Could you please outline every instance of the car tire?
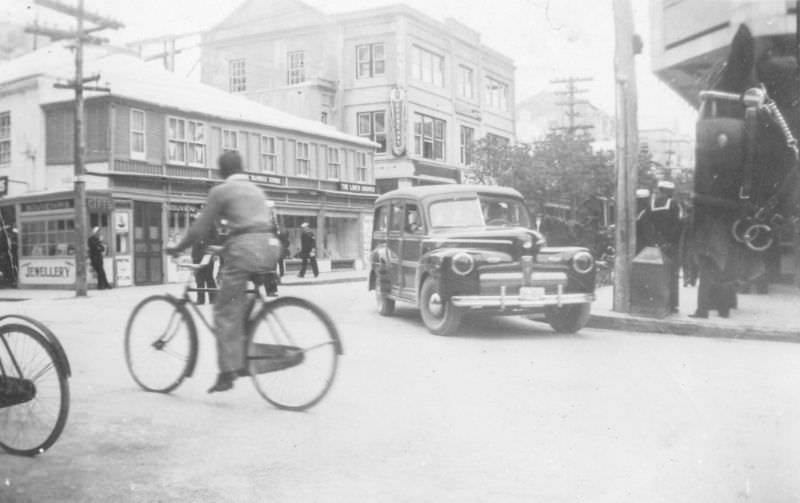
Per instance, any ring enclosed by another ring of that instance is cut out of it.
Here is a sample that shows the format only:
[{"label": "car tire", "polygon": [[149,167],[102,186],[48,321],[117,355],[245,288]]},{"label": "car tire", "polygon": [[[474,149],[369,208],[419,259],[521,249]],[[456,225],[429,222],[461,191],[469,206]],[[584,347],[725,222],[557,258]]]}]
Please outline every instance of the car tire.
[{"label": "car tire", "polygon": [[460,324],[463,313],[452,305],[450,302],[443,302],[439,295],[436,279],[429,277],[424,281],[420,291],[419,302],[421,315],[424,323],[430,332],[436,335],[448,336],[452,334],[456,331]]},{"label": "car tire", "polygon": [[545,319],[556,332],[561,333],[575,333],[582,329],[588,321],[590,315],[591,307],[591,303],[584,303],[582,304],[576,304],[559,307],[552,307],[548,308],[545,315]]},{"label": "car tire", "polygon": [[383,316],[393,316],[395,309],[395,300],[390,298],[386,294],[382,293],[381,288],[375,288],[375,296],[379,314]]}]

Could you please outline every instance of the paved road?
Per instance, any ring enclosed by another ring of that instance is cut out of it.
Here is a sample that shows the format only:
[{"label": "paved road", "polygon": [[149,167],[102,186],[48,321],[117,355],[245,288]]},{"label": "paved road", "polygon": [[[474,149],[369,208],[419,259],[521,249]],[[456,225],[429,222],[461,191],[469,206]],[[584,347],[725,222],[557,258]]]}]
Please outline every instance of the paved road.
[{"label": "paved road", "polygon": [[307,413],[280,412],[261,400],[246,380],[230,393],[211,397],[203,393],[214,377],[214,355],[208,334],[201,341],[200,372],[170,397],[139,392],[125,370],[121,342],[125,318],[136,300],[165,286],[92,293],[92,298],[0,304],[0,313],[14,308],[45,320],[62,338],[73,364],[73,408],[66,431],[52,450],[33,460],[0,454],[0,502],[107,502],[420,501],[665,502],[800,501],[800,407],[798,400],[800,345],[631,334],[586,330],[575,336],[557,336],[545,326],[518,319],[472,320],[458,337],[444,338],[428,335],[414,310],[400,307],[395,318],[379,318],[363,283],[354,284],[285,288],[284,293],[300,293],[318,301],[333,314],[343,335],[346,351],[334,389],[324,402]]}]

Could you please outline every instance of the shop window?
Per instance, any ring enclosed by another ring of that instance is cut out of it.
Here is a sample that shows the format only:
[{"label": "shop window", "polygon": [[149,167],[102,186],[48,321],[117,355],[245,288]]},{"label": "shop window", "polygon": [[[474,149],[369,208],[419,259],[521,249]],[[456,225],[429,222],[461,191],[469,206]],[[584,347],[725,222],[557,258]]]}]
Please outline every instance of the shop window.
[{"label": "shop window", "polygon": [[23,221],[21,231],[21,255],[25,257],[71,256],[75,254],[75,230],[73,218],[44,218],[36,220]]},{"label": "shop window", "polygon": [[292,51],[287,54],[287,84],[290,85],[301,83],[305,81],[304,51]]},{"label": "shop window", "polygon": [[7,165],[11,163],[11,121],[10,112],[0,113],[0,166]]},{"label": "shop window", "polygon": [[362,137],[367,138],[379,144],[376,153],[385,153],[387,149],[385,111],[374,111],[372,112],[363,112],[357,114],[357,121],[358,135]]},{"label": "shop window", "polygon": [[222,129],[222,150],[225,152],[238,152],[239,148],[238,136],[238,132],[234,130],[226,129]]},{"label": "shop window", "polygon": [[486,100],[488,107],[507,112],[508,109],[508,84],[499,81],[489,77],[486,77]]},{"label": "shop window", "polygon": [[367,154],[363,152],[355,152],[355,160],[356,164],[355,168],[356,174],[356,181],[361,182],[368,182]]},{"label": "shop window", "polygon": [[296,149],[296,175],[310,177],[310,167],[309,144],[304,142],[298,142]]},{"label": "shop window", "polygon": [[444,87],[444,57],[440,55],[418,46],[412,46],[411,57],[412,78],[416,80],[420,81],[440,87]]},{"label": "shop window", "polygon": [[445,160],[445,121],[424,115],[415,113],[414,120],[415,154],[427,159],[440,160]]},{"label": "shop window", "polygon": [[357,60],[356,69],[356,78],[360,79],[373,77],[383,75],[385,71],[385,56],[383,43],[359,45],[356,48],[356,56]]},{"label": "shop window", "polygon": [[229,92],[242,92],[246,91],[246,73],[245,60],[241,59],[229,60]]},{"label": "shop window", "polygon": [[328,157],[328,179],[340,179],[341,175],[340,149],[332,147],[328,147],[327,151]]},{"label": "shop window", "polygon": [[143,110],[131,109],[130,114],[130,155],[132,159],[145,160],[145,140],[145,113]]},{"label": "shop window", "polygon": [[261,136],[260,145],[260,168],[262,172],[269,172],[274,173],[277,169],[277,163],[275,141],[276,141],[274,137],[265,136]]}]

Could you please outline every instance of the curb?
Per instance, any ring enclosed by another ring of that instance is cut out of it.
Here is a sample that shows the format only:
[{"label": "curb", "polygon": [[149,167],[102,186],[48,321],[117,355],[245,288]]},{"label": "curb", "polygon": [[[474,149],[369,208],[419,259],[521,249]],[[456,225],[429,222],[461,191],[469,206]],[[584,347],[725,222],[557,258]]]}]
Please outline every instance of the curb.
[{"label": "curb", "polygon": [[599,315],[591,315],[586,327],[622,331],[712,338],[797,343],[800,343],[800,331],[787,329],[769,329],[761,327],[733,326],[720,326],[706,325],[685,321],[656,320],[647,318]]},{"label": "curb", "polygon": [[297,286],[316,285],[324,285],[342,283],[346,283],[367,281],[367,277],[346,277],[342,278],[338,278],[322,279],[316,278],[305,280],[301,279],[283,282],[278,286],[281,287]]}]

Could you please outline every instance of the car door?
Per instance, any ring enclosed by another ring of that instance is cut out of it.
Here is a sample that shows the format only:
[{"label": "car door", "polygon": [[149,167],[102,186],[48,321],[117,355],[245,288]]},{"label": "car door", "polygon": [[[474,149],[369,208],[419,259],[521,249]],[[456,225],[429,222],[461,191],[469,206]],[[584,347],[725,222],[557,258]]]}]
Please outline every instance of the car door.
[{"label": "car door", "polygon": [[407,200],[404,205],[403,212],[403,243],[401,257],[402,285],[402,296],[412,299],[416,299],[416,275],[422,251],[422,243],[425,229],[421,209],[418,203],[412,200]]}]

